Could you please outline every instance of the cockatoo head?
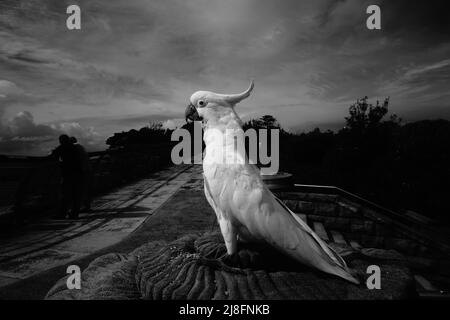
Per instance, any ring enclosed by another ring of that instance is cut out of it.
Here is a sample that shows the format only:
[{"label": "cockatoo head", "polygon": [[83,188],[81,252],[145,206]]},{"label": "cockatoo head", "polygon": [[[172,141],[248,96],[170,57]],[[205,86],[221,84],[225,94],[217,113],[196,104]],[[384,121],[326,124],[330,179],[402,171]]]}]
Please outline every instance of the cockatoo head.
[{"label": "cockatoo head", "polygon": [[207,122],[212,120],[214,121],[227,114],[233,112],[233,107],[238,103],[249,96],[254,86],[254,82],[252,81],[248,89],[242,93],[234,94],[222,94],[206,91],[198,91],[193,94],[190,99],[190,103],[187,108],[185,114],[186,119],[193,121],[203,120]]}]

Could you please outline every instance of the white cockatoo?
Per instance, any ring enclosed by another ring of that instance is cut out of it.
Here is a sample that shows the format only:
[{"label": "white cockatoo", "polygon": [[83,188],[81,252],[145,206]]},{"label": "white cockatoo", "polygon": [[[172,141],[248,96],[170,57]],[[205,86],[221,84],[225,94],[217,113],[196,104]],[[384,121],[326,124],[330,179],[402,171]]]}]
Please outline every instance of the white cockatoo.
[{"label": "white cockatoo", "polygon": [[270,191],[263,182],[258,168],[248,162],[245,152],[236,147],[235,139],[244,139],[242,130],[242,121],[234,110],[235,105],[249,96],[254,86],[253,80],[250,87],[244,92],[237,94],[219,94],[207,91],[198,91],[191,96],[189,105],[186,110],[186,118],[194,121],[203,119],[204,127],[205,156],[203,161],[204,189],[207,200],[214,210],[223,236],[228,254],[232,255],[236,254],[238,241],[266,243],[287,255],[306,265],[343,278],[356,284],[360,283],[350,272],[344,260],[340,256],[315,234],[312,229],[277,198]]}]

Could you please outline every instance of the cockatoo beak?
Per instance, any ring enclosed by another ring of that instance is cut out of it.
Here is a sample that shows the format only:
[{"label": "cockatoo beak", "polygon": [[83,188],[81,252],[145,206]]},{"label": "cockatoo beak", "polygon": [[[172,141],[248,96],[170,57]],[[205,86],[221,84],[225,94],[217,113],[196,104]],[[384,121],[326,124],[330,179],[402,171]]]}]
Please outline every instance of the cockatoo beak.
[{"label": "cockatoo beak", "polygon": [[190,103],[187,107],[185,112],[185,116],[186,122],[189,122],[186,120],[196,121],[201,121],[202,119],[199,115],[195,107],[195,106]]}]

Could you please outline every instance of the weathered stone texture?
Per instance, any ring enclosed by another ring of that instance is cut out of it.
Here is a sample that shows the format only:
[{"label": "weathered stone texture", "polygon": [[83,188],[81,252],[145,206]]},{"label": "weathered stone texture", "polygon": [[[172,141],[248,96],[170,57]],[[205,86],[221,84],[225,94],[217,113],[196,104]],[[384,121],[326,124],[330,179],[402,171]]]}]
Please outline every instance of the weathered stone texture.
[{"label": "weathered stone texture", "polygon": [[[331,244],[345,258],[361,279],[362,284],[357,286],[339,278],[307,268],[266,247],[256,246],[242,247],[237,259],[224,259],[225,249],[220,233],[214,232],[202,236],[188,235],[170,243],[150,242],[127,255],[115,254],[108,254],[93,261],[82,274],[82,290],[68,290],[66,286],[66,278],[61,279],[47,294],[47,299],[186,299],[190,300],[233,299],[402,299],[414,296],[413,280],[407,267],[401,262],[404,258],[396,252],[377,249],[357,251],[346,245]],[[373,264],[374,259],[381,268],[382,276],[382,290],[368,290],[365,285],[366,269],[368,265]]]}]

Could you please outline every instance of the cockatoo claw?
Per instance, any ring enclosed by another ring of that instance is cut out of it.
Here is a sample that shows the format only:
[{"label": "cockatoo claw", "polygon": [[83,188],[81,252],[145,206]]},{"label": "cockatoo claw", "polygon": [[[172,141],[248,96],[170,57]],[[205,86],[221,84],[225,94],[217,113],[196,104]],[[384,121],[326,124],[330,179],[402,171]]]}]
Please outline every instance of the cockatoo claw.
[{"label": "cockatoo claw", "polygon": [[235,253],[230,255],[228,254],[224,254],[220,259],[224,264],[230,267],[235,268],[240,268],[240,259],[239,254]]}]

